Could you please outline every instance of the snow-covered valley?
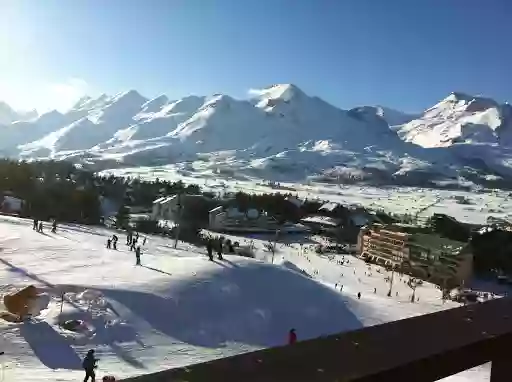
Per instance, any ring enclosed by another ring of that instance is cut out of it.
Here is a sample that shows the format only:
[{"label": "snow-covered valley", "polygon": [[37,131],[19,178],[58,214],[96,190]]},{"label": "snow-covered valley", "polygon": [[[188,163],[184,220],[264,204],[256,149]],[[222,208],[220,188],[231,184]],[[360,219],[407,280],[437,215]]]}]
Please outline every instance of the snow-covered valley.
[{"label": "snow-covered valley", "polygon": [[209,96],[190,96],[171,101],[165,95],[149,100],[133,90],[112,96],[105,95],[95,98],[85,97],[66,113],[52,111],[41,115],[25,114],[16,115],[12,109],[0,108],[0,155],[14,158],[70,160],[88,165],[95,169],[170,165],[181,171],[208,173],[218,177],[230,176],[242,179],[252,178],[296,182],[310,180],[336,183],[341,181],[422,186],[457,185],[483,185],[496,188],[508,188],[512,165],[510,110],[509,104],[501,105],[490,99],[454,93],[421,114],[410,115],[382,107],[364,106],[346,110],[339,109],[317,97],[311,97],[294,85],[284,84],[251,91],[251,98],[242,100],[221,94]]},{"label": "snow-covered valley", "polygon": [[[139,178],[146,181],[152,181],[156,179],[172,181],[181,181],[187,184],[197,184],[203,190],[221,196],[227,193],[243,192],[256,194],[271,193],[290,193],[304,199],[334,202],[347,206],[362,206],[371,210],[383,210],[389,213],[400,214],[406,214],[417,216],[419,223],[436,213],[446,214],[453,217],[462,222],[473,224],[485,225],[489,216],[510,220],[512,216],[512,205],[510,201],[510,192],[501,190],[495,190],[483,192],[456,190],[445,190],[414,187],[400,187],[396,186],[382,187],[376,187],[365,185],[337,185],[316,182],[300,183],[280,182],[279,186],[257,180],[242,180],[227,176],[223,178],[211,174],[198,171],[193,172],[177,169],[172,165],[167,166],[122,168],[102,171],[100,175],[107,176],[111,175],[123,177]],[[459,203],[457,198],[465,198],[466,204]]]},{"label": "snow-covered valley", "polygon": [[[2,381],[35,381],[44,380],[73,381],[82,378],[80,360],[89,348],[94,348],[99,359],[98,377],[109,373],[121,378],[199,362],[286,343],[288,329],[294,327],[300,340],[376,324],[458,306],[455,302],[442,303],[440,291],[431,284],[425,283],[415,291],[418,302],[410,303],[411,289],[399,277],[393,288],[393,297],[386,297],[389,286],[385,279],[389,274],[383,269],[368,265],[356,258],[346,255],[344,265],[339,263],[343,256],[318,256],[312,249],[313,242],[305,242],[303,251],[296,240],[278,245],[274,264],[270,264],[272,255],[263,248],[267,240],[253,239],[256,250],[256,260],[227,255],[225,260],[208,261],[204,249],[181,243],[174,249],[170,240],[150,235],[142,251],[142,266],[135,266],[135,256],[124,243],[124,235],[120,232],[85,226],[60,224],[56,233],[47,232],[39,233],[32,229],[32,222],[24,219],[0,216],[1,245],[0,270],[2,294],[32,284],[50,296],[48,308],[32,320],[22,323],[1,322],[0,348],[6,352],[2,359]],[[454,376],[448,380],[460,382],[488,380],[489,370],[485,365]],[[63,329],[58,323],[70,319],[81,319],[88,329],[79,333]],[[105,249],[106,239],[116,232],[120,238],[117,250]],[[87,293],[97,297],[93,300],[84,298]],[[238,237],[242,243],[252,240]],[[64,302],[60,313],[62,292]]]}]

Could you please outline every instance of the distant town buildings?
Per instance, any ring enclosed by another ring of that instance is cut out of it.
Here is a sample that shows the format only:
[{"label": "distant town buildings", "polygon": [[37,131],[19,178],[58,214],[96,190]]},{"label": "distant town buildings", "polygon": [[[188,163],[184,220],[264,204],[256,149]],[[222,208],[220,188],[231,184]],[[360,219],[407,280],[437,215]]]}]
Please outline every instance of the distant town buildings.
[{"label": "distant town buildings", "polygon": [[308,229],[302,225],[287,223],[281,224],[275,219],[267,214],[266,212],[255,209],[249,209],[246,211],[241,211],[236,207],[225,208],[220,205],[209,212],[209,228],[215,231],[234,232],[273,232],[277,231],[290,232],[304,232]]},{"label": "distant town buildings", "polygon": [[442,285],[462,285],[471,278],[473,267],[473,255],[469,244],[444,238],[437,235],[418,232],[412,226],[402,225],[390,225],[372,224],[361,229],[358,238],[357,250],[361,257],[367,261],[383,265],[425,280],[429,280]]},{"label": "distant town buildings", "polygon": [[194,195],[182,194],[180,195],[175,195],[158,198],[153,203],[151,217],[152,220],[166,220],[176,222],[189,210],[189,211],[196,205],[202,204],[212,200],[202,195]]},{"label": "distant town buildings", "polygon": [[0,207],[3,212],[12,213],[20,213],[22,209],[25,202],[25,201],[19,198],[13,196],[7,195],[5,195],[2,202]]},{"label": "distant town buildings", "polygon": [[354,243],[361,227],[372,222],[379,221],[376,216],[364,208],[357,206],[344,206],[339,203],[329,202],[322,205],[315,214],[302,218],[300,222],[308,227],[315,233],[324,234],[338,239],[344,241]]}]

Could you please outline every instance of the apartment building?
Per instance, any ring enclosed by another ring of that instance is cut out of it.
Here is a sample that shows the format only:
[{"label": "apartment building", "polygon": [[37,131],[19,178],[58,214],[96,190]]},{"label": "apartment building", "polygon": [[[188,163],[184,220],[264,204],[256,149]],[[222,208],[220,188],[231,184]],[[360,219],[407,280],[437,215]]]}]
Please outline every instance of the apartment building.
[{"label": "apartment building", "polygon": [[375,224],[362,228],[359,234],[357,248],[361,257],[370,262],[383,265],[425,280],[429,280],[440,285],[452,284],[457,285],[462,285],[471,278],[473,265],[473,257],[469,244],[451,240],[432,234],[422,233],[413,227],[405,225],[386,225]]}]

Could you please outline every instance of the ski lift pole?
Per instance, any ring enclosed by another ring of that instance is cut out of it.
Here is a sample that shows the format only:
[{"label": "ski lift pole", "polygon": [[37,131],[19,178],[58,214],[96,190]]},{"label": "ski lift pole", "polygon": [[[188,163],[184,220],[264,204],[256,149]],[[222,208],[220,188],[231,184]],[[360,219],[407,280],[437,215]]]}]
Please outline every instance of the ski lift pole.
[{"label": "ski lift pole", "polygon": [[272,264],[274,264],[275,251],[276,249],[277,241],[279,232],[279,228],[277,228],[275,234],[274,243],[272,247]]},{"label": "ski lift pole", "polygon": [[177,203],[178,209],[178,219],[177,224],[175,241],[174,245],[174,249],[176,249],[178,243],[181,226],[181,215],[182,211],[181,200],[181,193],[182,192],[178,193],[178,205]]},{"label": "ski lift pole", "polygon": [[61,294],[61,303],[59,317],[59,325],[60,327],[62,323],[61,321],[63,309],[64,300],[65,296],[65,294],[63,291]]}]

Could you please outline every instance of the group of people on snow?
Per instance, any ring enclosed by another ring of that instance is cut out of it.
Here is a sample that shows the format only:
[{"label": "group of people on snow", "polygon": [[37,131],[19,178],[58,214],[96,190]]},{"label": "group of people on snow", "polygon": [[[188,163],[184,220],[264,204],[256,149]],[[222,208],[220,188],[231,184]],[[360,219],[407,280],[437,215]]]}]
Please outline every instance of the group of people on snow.
[{"label": "group of people on snow", "polygon": [[117,248],[118,236],[114,234],[112,237],[107,239],[107,243],[106,248],[108,249],[112,249],[117,250]]},{"label": "group of people on snow", "polygon": [[225,239],[224,236],[219,236],[215,238],[211,237],[207,238],[206,247],[208,256],[210,261],[213,261],[214,258],[213,253],[215,249],[219,260],[224,260],[222,255],[225,248],[228,253],[235,253],[235,247],[239,243],[234,243],[229,239]]},{"label": "group of people on snow", "polygon": [[[130,249],[130,251],[135,251],[136,265],[141,265],[141,246],[137,245],[139,241],[139,234],[137,231],[135,235],[130,231],[128,231],[126,242]],[[112,237],[107,239],[106,249],[112,249],[117,250],[118,236],[114,234]],[[143,239],[142,245],[146,244],[147,239],[145,236]]]},{"label": "group of people on snow", "polygon": [[[35,232],[43,233],[43,221],[39,221],[38,219],[33,219],[33,230],[37,231]],[[51,231],[52,233],[56,233],[57,225],[57,221],[54,219],[52,222],[52,227]]]}]

